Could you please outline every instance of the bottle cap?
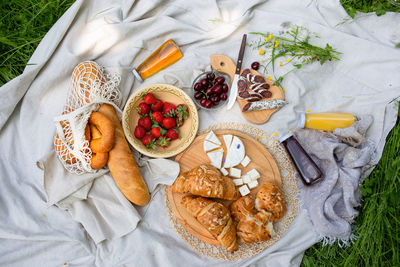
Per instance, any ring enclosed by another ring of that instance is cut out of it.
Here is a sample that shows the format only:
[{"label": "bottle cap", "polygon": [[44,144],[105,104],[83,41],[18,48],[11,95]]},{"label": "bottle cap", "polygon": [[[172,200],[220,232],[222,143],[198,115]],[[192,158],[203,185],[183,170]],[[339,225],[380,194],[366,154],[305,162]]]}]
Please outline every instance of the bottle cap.
[{"label": "bottle cap", "polygon": [[293,136],[293,133],[288,133],[286,134],[281,137],[280,137],[278,141],[281,143],[287,139]]},{"label": "bottle cap", "polygon": [[297,128],[303,128],[305,127],[305,123],[306,119],[305,112],[301,112],[300,114],[299,112],[297,123],[298,121]]},{"label": "bottle cap", "polygon": [[136,69],[133,69],[132,72],[136,78],[138,80],[140,81],[138,82],[143,82],[143,80],[140,76]]}]

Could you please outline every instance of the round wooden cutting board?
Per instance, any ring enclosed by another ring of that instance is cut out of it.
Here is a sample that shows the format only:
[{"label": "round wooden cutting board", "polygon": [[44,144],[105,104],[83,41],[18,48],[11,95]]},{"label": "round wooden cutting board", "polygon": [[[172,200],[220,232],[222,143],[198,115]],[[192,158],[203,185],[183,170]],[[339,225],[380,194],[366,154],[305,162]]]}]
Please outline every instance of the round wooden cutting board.
[{"label": "round wooden cutting board", "polygon": [[[230,76],[232,82],[236,70],[236,66],[232,59],[224,55],[211,55],[210,60],[212,68],[220,72],[225,73]],[[279,108],[274,109],[262,110],[246,112],[242,112],[242,115],[246,120],[255,124],[263,124],[267,122],[273,113],[279,110]],[[285,100],[284,93],[281,87],[274,85],[272,80],[269,80],[264,76],[266,82],[271,86],[269,90],[272,94],[272,97],[267,100],[278,99]],[[241,111],[244,105],[249,102],[245,100],[237,98]],[[256,75],[262,75],[256,71],[249,68],[251,70],[251,74]]]},{"label": "round wooden cutting board", "polygon": [[[247,135],[238,131],[230,130],[217,130],[213,132],[218,136],[224,150],[224,159],[226,156],[226,150],[222,135],[227,134],[235,135],[241,139],[245,147],[246,155],[250,157],[251,161],[246,167],[239,165],[235,167],[241,169],[243,175],[254,168],[259,172],[261,176],[258,180],[259,186],[251,190],[251,194],[255,196],[263,184],[269,181],[281,186],[281,176],[277,165],[275,161],[264,145]],[[210,244],[218,245],[219,243],[186,209],[181,202],[182,198],[185,194],[173,193],[169,186],[167,196],[170,203],[172,211],[179,222],[186,230],[199,239]],[[207,133],[197,137],[189,147],[184,151],[176,156],[175,159],[180,165],[181,173],[188,171],[202,164],[210,164],[210,161],[206,153],[203,149],[203,143]],[[224,200],[217,200],[228,208],[232,201]]]}]

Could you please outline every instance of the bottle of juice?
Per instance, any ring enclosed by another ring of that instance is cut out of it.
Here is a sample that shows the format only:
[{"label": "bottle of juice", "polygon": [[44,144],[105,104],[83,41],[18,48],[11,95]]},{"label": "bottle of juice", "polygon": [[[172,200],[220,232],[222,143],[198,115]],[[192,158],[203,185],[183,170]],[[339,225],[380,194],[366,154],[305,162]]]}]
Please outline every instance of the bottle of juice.
[{"label": "bottle of juice", "polygon": [[178,47],[174,41],[171,39],[164,43],[143,62],[137,68],[132,71],[135,76],[140,82],[156,73],[178,61],[183,55]]},{"label": "bottle of juice", "polygon": [[357,120],[356,116],[350,113],[301,113],[300,115],[298,127],[303,128],[307,128],[320,130],[332,132],[337,128],[346,128],[350,126]]}]

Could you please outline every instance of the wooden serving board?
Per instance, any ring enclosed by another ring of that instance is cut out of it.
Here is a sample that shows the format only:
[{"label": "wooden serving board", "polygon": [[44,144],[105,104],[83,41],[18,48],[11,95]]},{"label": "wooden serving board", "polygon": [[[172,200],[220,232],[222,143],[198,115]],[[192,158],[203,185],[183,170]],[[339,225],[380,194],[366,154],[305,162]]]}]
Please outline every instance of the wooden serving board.
[{"label": "wooden serving board", "polygon": [[[225,73],[230,76],[232,83],[236,68],[236,66],[232,59],[224,55],[211,55],[210,60],[212,68],[220,72]],[[264,110],[245,112],[242,112],[242,115],[246,120],[255,124],[263,124],[267,122],[273,113],[280,109],[278,108],[274,109]],[[269,80],[265,77],[266,82],[271,86],[269,90],[272,94],[272,97],[267,99],[279,99],[284,100],[284,93],[281,87],[273,85],[273,81]],[[248,102],[245,100],[237,98],[241,111],[243,107]],[[262,75],[256,71],[250,68],[252,75]],[[244,70],[242,68],[241,72]]]},{"label": "wooden serving board", "polygon": [[[241,169],[243,175],[255,167],[261,176],[258,180],[259,186],[251,190],[251,194],[255,196],[263,184],[269,181],[281,186],[281,176],[277,165],[271,154],[268,151],[261,143],[249,136],[238,131],[230,130],[214,130],[215,133],[219,138],[224,149],[224,158],[226,158],[226,152],[227,150],[223,141],[222,134],[231,134],[240,138],[245,146],[246,154],[250,157],[251,161],[249,165],[246,167],[239,165],[235,167]],[[169,186],[167,196],[170,203],[172,211],[179,222],[186,230],[196,237],[205,242],[216,245],[220,243],[185,209],[181,202],[182,198],[185,194],[173,193]],[[202,164],[209,164],[210,161],[203,149],[203,143],[207,134],[202,135],[197,137],[189,147],[184,151],[176,156],[175,159],[180,165],[181,173],[188,171]],[[228,208],[232,201],[226,200],[217,200]]]}]

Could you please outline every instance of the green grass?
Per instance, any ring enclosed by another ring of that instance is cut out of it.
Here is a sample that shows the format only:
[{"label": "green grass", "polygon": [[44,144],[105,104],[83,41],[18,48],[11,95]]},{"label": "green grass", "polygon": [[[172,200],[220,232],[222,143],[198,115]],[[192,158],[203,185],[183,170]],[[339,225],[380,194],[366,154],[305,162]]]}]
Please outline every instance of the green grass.
[{"label": "green grass", "polygon": [[[318,243],[306,251],[302,266],[400,266],[400,176],[400,124],[399,119],[396,125],[389,135],[382,158],[370,176],[365,180],[362,190],[364,199],[363,206],[359,208],[360,213],[355,223],[355,234],[360,237],[351,247],[341,248],[337,245],[323,247]],[[74,1],[68,0],[61,1],[27,0],[8,0],[0,2],[0,86],[21,74],[30,57],[44,35]],[[384,0],[340,0],[344,7],[350,15],[354,15],[356,10],[363,12],[375,12],[380,15],[387,11],[400,12],[400,7],[395,6]]]}]

